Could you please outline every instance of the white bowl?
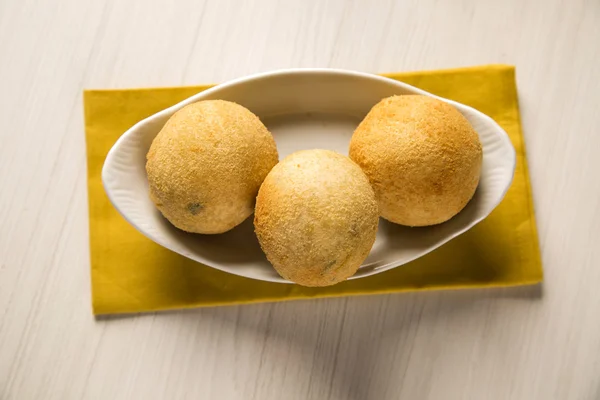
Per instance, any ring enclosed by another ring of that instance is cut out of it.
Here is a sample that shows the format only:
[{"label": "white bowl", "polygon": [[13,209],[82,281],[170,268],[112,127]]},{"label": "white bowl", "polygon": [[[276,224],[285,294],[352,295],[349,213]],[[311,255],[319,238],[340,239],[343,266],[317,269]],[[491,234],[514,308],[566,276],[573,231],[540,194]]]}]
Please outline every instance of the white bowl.
[{"label": "white bowl", "polygon": [[[233,101],[246,107],[259,116],[275,137],[281,159],[296,150],[316,148],[330,149],[347,155],[350,137],[358,123],[379,100],[392,95],[413,94],[436,96],[398,81],[374,75],[350,71],[327,69],[291,69],[255,75],[231,81],[202,92],[139,122],[122,135],[109,152],[103,167],[102,178],[106,192],[116,209],[139,231],[157,243],[188,258],[220,270],[245,277],[267,281],[289,283],[278,275],[262,253],[253,231],[252,217],[228,233],[217,235],[197,235],[185,233],[175,228],[162,216],[149,199],[145,166],[146,154],[152,141],[169,117],[184,106],[201,100],[218,99]],[[480,137],[483,148],[483,161],[481,181],[474,197],[463,211],[446,223],[437,226],[422,228],[410,228],[392,224],[381,219],[376,241],[368,258],[351,279],[361,278],[395,268],[426,254],[466,231],[489,215],[503,198],[512,181],[516,160],[515,151],[506,133],[491,118],[472,108],[446,99],[441,99],[453,105],[469,120]]]}]

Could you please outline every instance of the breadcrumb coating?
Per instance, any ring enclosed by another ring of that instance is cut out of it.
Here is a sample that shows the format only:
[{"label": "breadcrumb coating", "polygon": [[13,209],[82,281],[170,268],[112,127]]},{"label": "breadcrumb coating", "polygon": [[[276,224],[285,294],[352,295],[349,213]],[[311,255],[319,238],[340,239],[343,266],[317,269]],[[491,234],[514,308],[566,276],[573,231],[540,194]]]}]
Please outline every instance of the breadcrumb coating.
[{"label": "breadcrumb coating", "polygon": [[258,189],[269,172],[279,159],[274,139],[256,115],[238,104],[220,100],[210,100],[190,104],[175,113],[166,123],[154,140],[147,155],[146,167],[149,185],[150,197],[160,211],[174,226],[187,232],[209,234],[223,233],[237,226],[252,214]]},{"label": "breadcrumb coating", "polygon": [[376,193],[382,217],[392,222],[409,226],[425,226],[438,224],[447,221],[461,211],[473,196],[479,183],[482,161],[482,149],[478,135],[465,117],[452,105],[428,96],[414,95],[403,95],[386,98],[374,106],[355,131],[351,139],[349,155],[366,173]]},{"label": "breadcrumb coating", "polygon": [[344,280],[353,275],[370,252],[376,237],[379,213],[374,192],[367,178],[360,168],[348,158],[329,150],[307,150],[294,153],[283,160],[270,172],[260,189],[257,199],[254,221],[255,231],[265,254],[279,274],[284,278],[305,286],[329,286]]}]

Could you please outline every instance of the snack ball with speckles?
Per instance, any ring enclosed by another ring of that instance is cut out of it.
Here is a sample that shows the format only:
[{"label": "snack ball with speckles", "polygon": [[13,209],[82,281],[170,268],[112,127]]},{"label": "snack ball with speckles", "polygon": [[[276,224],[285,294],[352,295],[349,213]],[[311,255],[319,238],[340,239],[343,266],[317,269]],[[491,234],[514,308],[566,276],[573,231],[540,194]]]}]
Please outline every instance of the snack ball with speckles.
[{"label": "snack ball with speckles", "polygon": [[257,116],[242,106],[228,101],[211,100],[197,102],[184,107],[171,116],[153,141],[147,156],[146,170],[148,178],[150,197],[162,214],[177,228],[191,233],[216,234],[228,231],[243,222],[253,212],[256,195],[265,177],[278,161],[278,154],[273,137]]},{"label": "snack ball with speckles", "polygon": [[304,286],[329,286],[345,280],[354,274],[370,252],[375,240],[379,216],[375,194],[367,178],[359,166],[346,157],[328,150],[306,150],[291,154],[274,167],[265,180],[258,193],[254,220],[255,230],[260,244],[268,259],[282,277]]},{"label": "snack ball with speckles", "polygon": [[387,97],[374,106],[352,135],[349,155],[363,170],[369,178],[377,196],[382,217],[392,222],[409,226],[425,226],[438,224],[447,221],[461,211],[474,195],[479,181],[482,163],[482,148],[478,135],[465,117],[452,105],[429,96],[413,95]]}]

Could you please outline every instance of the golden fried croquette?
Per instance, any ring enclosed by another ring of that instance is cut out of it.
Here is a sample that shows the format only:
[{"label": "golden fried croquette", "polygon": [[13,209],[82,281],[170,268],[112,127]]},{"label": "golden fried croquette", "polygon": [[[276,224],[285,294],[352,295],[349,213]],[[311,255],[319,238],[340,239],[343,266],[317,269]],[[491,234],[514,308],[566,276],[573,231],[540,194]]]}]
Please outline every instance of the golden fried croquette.
[{"label": "golden fried croquette", "polygon": [[282,277],[304,286],[329,286],[344,280],[353,275],[367,256],[375,240],[379,215],[374,192],[367,178],[360,168],[348,158],[329,150],[307,150],[293,153],[272,169],[259,190],[254,219],[255,230],[261,246],[268,259]]},{"label": "golden fried croquette", "polygon": [[273,137],[257,116],[244,107],[228,101],[210,100],[190,104],[178,111],[169,119],[153,141],[147,156],[146,168],[148,177],[150,197],[160,211],[174,226],[187,232],[209,234],[223,233],[235,227],[252,214],[258,189],[269,172],[278,161],[278,154]]},{"label": "golden fried croquette", "polygon": [[428,96],[412,95],[387,97],[374,106],[352,135],[350,146],[350,158],[360,165],[372,184],[378,199],[381,216],[392,222],[409,226],[424,226],[437,224],[447,221],[462,210],[473,196],[478,185],[482,163],[482,148],[478,135],[465,117],[452,105]]}]

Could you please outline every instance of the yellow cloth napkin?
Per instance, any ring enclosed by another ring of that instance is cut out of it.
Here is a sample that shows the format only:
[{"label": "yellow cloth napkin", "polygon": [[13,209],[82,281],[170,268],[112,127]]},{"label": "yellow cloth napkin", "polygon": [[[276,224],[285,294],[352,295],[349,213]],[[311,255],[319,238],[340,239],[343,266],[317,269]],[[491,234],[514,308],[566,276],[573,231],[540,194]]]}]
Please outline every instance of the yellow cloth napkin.
[{"label": "yellow cloth napkin", "polygon": [[101,170],[106,154],[118,137],[136,122],[207,88],[209,86],[123,90],[88,90],[84,96],[88,167],[92,295],[94,314],[129,313],[170,309],[285,300],[423,290],[487,287],[531,284],[542,281],[542,271],[523,140],[521,130],[513,66],[488,66],[449,70],[391,74],[387,76],[471,106],[492,117],[507,131],[517,152],[517,168],[512,186],[501,205],[485,220],[471,230],[426,256],[401,267],[367,278],[345,282],[328,288],[307,288],[296,285],[263,282],[228,274],[197,263],[165,249],[146,238],[125,221],[110,204],[101,184]]}]

